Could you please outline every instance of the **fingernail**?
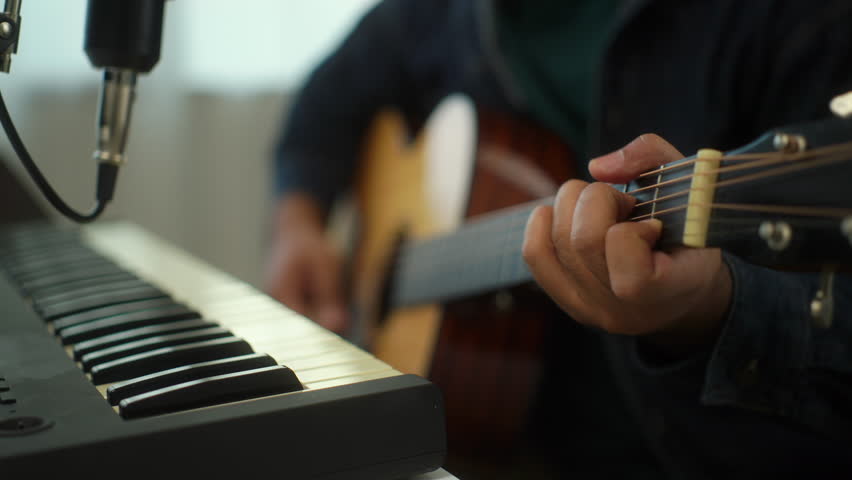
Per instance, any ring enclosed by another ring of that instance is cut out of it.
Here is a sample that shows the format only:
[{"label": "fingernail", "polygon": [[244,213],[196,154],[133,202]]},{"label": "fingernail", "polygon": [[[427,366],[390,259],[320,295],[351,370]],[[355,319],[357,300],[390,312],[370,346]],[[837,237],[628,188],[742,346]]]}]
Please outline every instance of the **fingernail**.
[{"label": "fingernail", "polygon": [[662,228],[664,223],[660,220],[655,218],[651,218],[651,219],[642,220],[641,223],[645,223],[652,226],[655,229],[659,232]]},{"label": "fingernail", "polygon": [[613,152],[600,156],[594,158],[590,160],[588,165],[590,170],[595,169],[598,174],[606,174],[617,169],[624,164],[624,152],[622,148]]}]

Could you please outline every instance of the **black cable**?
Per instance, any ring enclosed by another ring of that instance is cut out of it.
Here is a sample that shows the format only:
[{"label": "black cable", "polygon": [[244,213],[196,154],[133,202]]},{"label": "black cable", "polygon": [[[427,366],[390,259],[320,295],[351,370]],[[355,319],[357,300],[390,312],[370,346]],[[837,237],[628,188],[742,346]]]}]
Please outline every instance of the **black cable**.
[{"label": "black cable", "polygon": [[96,204],[92,211],[86,214],[79,213],[64,202],[54,189],[50,185],[30,156],[13,123],[1,93],[0,94],[0,121],[9,140],[19,159],[38,188],[53,207],[68,218],[79,223],[86,223],[95,220],[105,209],[106,205],[112,198],[115,187],[118,170],[118,166],[99,162],[97,183]]}]

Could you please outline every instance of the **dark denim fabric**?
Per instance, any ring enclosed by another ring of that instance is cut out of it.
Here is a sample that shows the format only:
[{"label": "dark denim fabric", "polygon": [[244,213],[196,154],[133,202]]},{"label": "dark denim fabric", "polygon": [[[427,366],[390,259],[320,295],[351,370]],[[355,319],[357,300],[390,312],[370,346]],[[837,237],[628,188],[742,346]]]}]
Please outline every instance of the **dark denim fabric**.
[{"label": "dark denim fabric", "polygon": [[[818,275],[781,273],[751,265],[729,255],[725,256],[734,278],[734,296],[724,331],[713,349],[676,364],[659,366],[646,361],[632,338],[603,336],[614,371],[650,442],[674,478],[785,477],[840,468],[852,472],[852,286],[847,275],[839,275],[834,287],[835,313],[831,328],[814,327],[808,307],[819,285]],[[772,127],[828,116],[827,102],[835,95],[852,89],[852,3],[848,0],[643,0],[625,1],[600,69],[598,108],[590,122],[589,151],[594,155],[617,149],[644,132],[657,132],[688,155],[705,146],[725,150],[741,146]],[[482,105],[527,117],[523,98],[500,57],[499,38],[491,20],[496,2],[465,0],[389,0],[368,13],[342,45],[312,73],[284,122],[276,149],[277,191],[306,190],[327,205],[348,186],[366,126],[380,107],[396,105],[416,129],[441,99],[451,92],[463,92]]]}]

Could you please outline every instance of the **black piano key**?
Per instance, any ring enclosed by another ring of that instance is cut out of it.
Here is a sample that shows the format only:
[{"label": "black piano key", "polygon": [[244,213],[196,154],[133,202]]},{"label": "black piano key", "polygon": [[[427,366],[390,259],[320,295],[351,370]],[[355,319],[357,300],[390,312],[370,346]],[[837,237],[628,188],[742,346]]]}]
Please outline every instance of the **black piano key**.
[{"label": "black piano key", "polygon": [[77,264],[83,261],[91,261],[95,259],[103,261],[104,257],[95,253],[90,250],[81,248],[69,249],[45,251],[39,251],[26,254],[18,254],[11,257],[6,257],[3,264],[5,269],[12,274],[16,275],[53,266],[65,264]]},{"label": "black piano key", "polygon": [[269,354],[257,353],[186,365],[113,384],[107,388],[107,398],[110,404],[116,405],[122,400],[129,397],[189,381],[225,374],[278,365],[276,361]]},{"label": "black piano key", "polygon": [[122,358],[94,366],[90,373],[93,384],[98,385],[121,381],[188,364],[254,353],[247,341],[234,337],[227,337],[171,347],[167,347]]},{"label": "black piano key", "polygon": [[24,293],[33,299],[65,292],[73,288],[75,289],[89,286],[104,285],[120,282],[127,280],[139,278],[134,273],[118,270],[93,276],[77,273],[76,278],[72,277],[66,281],[55,282],[39,287],[29,289]]},{"label": "black piano key", "polygon": [[136,300],[150,299],[160,297],[165,297],[168,295],[158,288],[151,286],[145,286],[88,296],[83,298],[55,304],[36,310],[44,319],[51,321],[59,317],[89,310],[114,304],[124,303]]},{"label": "black piano key", "polygon": [[123,273],[129,273],[113,265],[104,265],[92,268],[67,271],[46,276],[35,278],[31,280],[18,282],[17,284],[20,290],[26,295],[30,295],[44,288],[57,287],[73,282],[96,278]]},{"label": "black piano key", "polygon": [[126,398],[119,402],[119,414],[124,418],[129,419],[249,399],[301,390],[302,386],[295,374],[289,368],[282,366],[273,366],[252,370],[226,374],[195,380]]},{"label": "black piano key", "polygon": [[54,249],[67,248],[73,244],[80,245],[79,238],[76,234],[66,234],[66,232],[55,234],[59,231],[49,231],[46,229],[38,233],[26,234],[16,231],[9,235],[3,234],[0,240],[0,249],[4,256],[10,254],[43,251],[46,249]]},{"label": "black piano key", "polygon": [[[73,248],[74,244],[73,240],[67,238],[63,239],[55,238],[49,239],[32,237],[25,240],[21,238],[12,240],[5,238],[0,240],[0,252],[6,258],[15,258],[21,255],[26,255],[48,251],[57,251],[70,248]],[[75,246],[81,247],[79,240]]]},{"label": "black piano key", "polygon": [[107,306],[89,310],[82,312],[58,317],[51,319],[55,329],[57,325],[63,327],[116,315],[155,308],[180,304],[170,297],[155,297],[157,298],[146,299]]},{"label": "black piano key", "polygon": [[176,320],[183,320],[201,317],[200,313],[180,304],[157,308],[149,309],[111,316],[55,329],[55,333],[63,345],[68,345],[114,333],[150,325],[160,324]]},{"label": "black piano key", "polygon": [[[87,312],[95,312],[96,316],[77,314],[58,318],[52,322],[54,332],[58,334],[67,329],[97,321],[120,322],[128,321],[132,322],[136,319],[156,318],[162,317],[167,321],[182,319],[182,315],[197,312],[185,305],[177,302],[170,298],[166,298],[167,301],[157,302],[151,302],[146,305],[140,305],[145,308],[134,308],[140,306],[139,302],[128,311],[116,313],[116,309],[91,310]],[[188,318],[197,318],[201,314],[189,316]],[[135,328],[143,325],[134,325],[130,328]],[[107,311],[112,314],[101,315]]]},{"label": "black piano key", "polygon": [[200,341],[233,336],[229,330],[216,326],[208,328],[146,338],[99,350],[83,355],[80,361],[84,371],[89,372],[93,366],[124,357],[161,348],[191,343]]},{"label": "black piano key", "polygon": [[218,326],[218,324],[208,320],[199,318],[187,320],[171,321],[167,323],[153,325],[135,328],[128,330],[102,336],[74,344],[72,350],[74,360],[78,361],[86,354],[91,352],[142,339],[160,335],[165,335],[174,333]]},{"label": "black piano key", "polygon": [[110,266],[117,268],[114,263],[102,257],[93,257],[85,259],[51,262],[46,262],[36,267],[29,267],[19,270],[6,270],[16,282],[26,282],[35,279],[68,271]]},{"label": "black piano key", "polygon": [[47,308],[52,305],[73,300],[95,294],[104,293],[131,288],[137,287],[153,286],[148,282],[138,278],[131,278],[110,282],[106,282],[97,285],[71,286],[65,291],[50,294],[32,295],[31,299],[36,308]]},{"label": "black piano key", "polygon": [[0,247],[2,250],[4,262],[17,263],[39,261],[45,258],[58,258],[64,255],[71,255],[96,254],[93,250],[77,241],[57,241],[55,242],[33,242],[29,244],[8,245],[4,247]]}]

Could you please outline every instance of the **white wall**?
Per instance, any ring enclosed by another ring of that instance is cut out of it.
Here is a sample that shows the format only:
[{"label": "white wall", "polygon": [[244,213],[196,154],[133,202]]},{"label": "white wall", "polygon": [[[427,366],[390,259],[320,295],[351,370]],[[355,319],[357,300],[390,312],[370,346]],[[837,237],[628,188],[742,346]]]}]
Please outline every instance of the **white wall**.
[{"label": "white wall", "polygon": [[[128,150],[128,163],[121,171],[115,200],[103,218],[132,220],[232,274],[259,286],[266,228],[271,202],[271,148],[290,97],[312,65],[336,45],[358,17],[375,0],[247,0],[238,3],[221,0],[172,0],[168,1],[161,62],[151,74],[140,79]],[[11,75],[0,78],[0,88],[20,132],[31,153],[55,188],[75,207],[86,211],[93,202],[95,163],[90,159],[94,143],[94,123],[100,74],[90,67],[81,48],[85,6],[84,0],[23,0],[21,13],[24,21],[18,53],[13,59]],[[21,172],[4,136],[0,134],[0,151],[15,172]]]}]

